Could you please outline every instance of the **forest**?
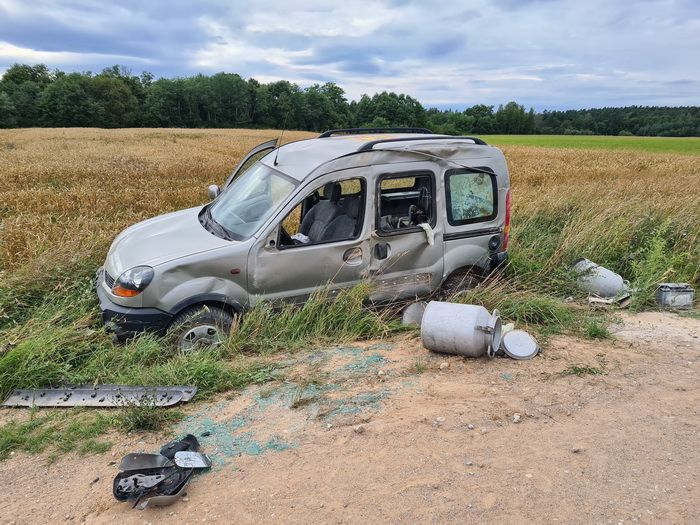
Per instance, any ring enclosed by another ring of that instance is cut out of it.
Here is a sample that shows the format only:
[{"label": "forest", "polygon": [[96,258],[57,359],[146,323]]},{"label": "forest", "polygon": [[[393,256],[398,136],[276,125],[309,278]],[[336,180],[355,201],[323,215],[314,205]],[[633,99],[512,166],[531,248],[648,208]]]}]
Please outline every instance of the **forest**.
[{"label": "forest", "polygon": [[45,65],[15,64],[8,68],[0,80],[0,128],[31,127],[103,127],[271,128],[317,131],[346,127],[381,127],[396,126],[427,127],[438,133],[453,134],[522,134],[700,136],[700,107],[631,107],[536,112],[513,101],[497,106],[480,104],[461,110],[426,108],[416,99],[408,95],[391,92],[364,95],[357,101],[348,101],[343,88],[334,83],[315,84],[305,88],[285,80],[263,83],[232,73],[156,79],[153,74],[146,72],[136,75],[126,68],[118,65],[106,68],[101,73],[71,73],[50,69]]}]

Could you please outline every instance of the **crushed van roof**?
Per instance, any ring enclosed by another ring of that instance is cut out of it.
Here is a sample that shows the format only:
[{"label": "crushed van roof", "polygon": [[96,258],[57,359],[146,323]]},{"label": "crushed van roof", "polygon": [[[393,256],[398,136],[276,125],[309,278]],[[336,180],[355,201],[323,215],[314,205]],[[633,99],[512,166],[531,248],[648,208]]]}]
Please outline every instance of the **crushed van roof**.
[{"label": "crushed van roof", "polygon": [[261,162],[282,172],[300,181],[306,180],[320,165],[339,158],[356,154],[360,155],[379,150],[415,150],[432,153],[438,156],[448,148],[452,153],[451,158],[468,158],[472,157],[487,158],[500,154],[500,150],[487,145],[474,143],[476,139],[435,134],[387,133],[376,134],[368,133],[306,139],[286,144],[266,155]]}]

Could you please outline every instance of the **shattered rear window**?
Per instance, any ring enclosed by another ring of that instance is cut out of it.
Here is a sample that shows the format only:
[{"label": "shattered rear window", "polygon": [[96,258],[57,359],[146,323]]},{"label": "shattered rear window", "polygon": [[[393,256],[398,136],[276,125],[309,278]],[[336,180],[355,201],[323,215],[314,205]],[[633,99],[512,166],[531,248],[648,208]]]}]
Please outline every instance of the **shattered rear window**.
[{"label": "shattered rear window", "polygon": [[485,173],[460,170],[451,170],[446,173],[446,183],[448,220],[451,225],[459,225],[491,220],[497,215],[497,196],[495,175],[490,175]]}]

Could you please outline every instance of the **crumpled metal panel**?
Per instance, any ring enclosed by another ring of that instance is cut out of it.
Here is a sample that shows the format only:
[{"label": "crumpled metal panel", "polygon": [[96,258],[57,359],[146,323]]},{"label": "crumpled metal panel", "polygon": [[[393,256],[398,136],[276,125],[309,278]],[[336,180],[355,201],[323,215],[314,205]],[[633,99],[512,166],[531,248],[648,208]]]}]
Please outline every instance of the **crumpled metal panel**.
[{"label": "crumpled metal panel", "polygon": [[[134,500],[138,501],[156,495],[169,495],[179,492],[182,485],[188,482],[193,470],[185,470],[173,465],[174,466],[151,469],[135,470],[120,472],[116,475],[113,481],[113,494],[118,501]],[[163,477],[159,481],[156,476]]]},{"label": "crumpled metal panel", "polygon": [[160,495],[154,496],[139,502],[137,506],[138,510],[143,510],[148,507],[167,506],[172,504],[186,494],[186,488],[190,481],[191,477],[188,477],[178,490],[177,492],[171,495]]},{"label": "crumpled metal panel", "polygon": [[136,386],[114,385],[60,385],[37,389],[22,389],[14,390],[4,402],[2,406],[19,407],[72,407],[76,406],[95,407],[120,407],[141,405],[165,407],[188,401],[195,395],[197,388],[189,386]]},{"label": "crumpled metal panel", "polygon": [[120,479],[118,483],[118,490],[125,492],[131,492],[139,490],[146,491],[155,487],[165,480],[165,475],[161,474],[148,475],[144,474],[135,474],[129,477]]}]

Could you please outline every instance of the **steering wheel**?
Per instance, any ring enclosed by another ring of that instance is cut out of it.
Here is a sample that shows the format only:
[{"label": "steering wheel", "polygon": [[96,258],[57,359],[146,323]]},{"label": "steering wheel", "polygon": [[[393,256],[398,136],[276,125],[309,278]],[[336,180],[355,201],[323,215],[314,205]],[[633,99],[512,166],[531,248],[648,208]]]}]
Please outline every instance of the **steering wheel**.
[{"label": "steering wheel", "polygon": [[418,206],[412,204],[412,205],[409,206],[408,213],[408,218],[409,224],[410,224],[414,225],[419,223],[417,221],[420,210]]},{"label": "steering wheel", "polygon": [[426,187],[422,187],[420,191],[419,201],[420,207],[423,212],[427,214],[430,207],[430,195]]}]

